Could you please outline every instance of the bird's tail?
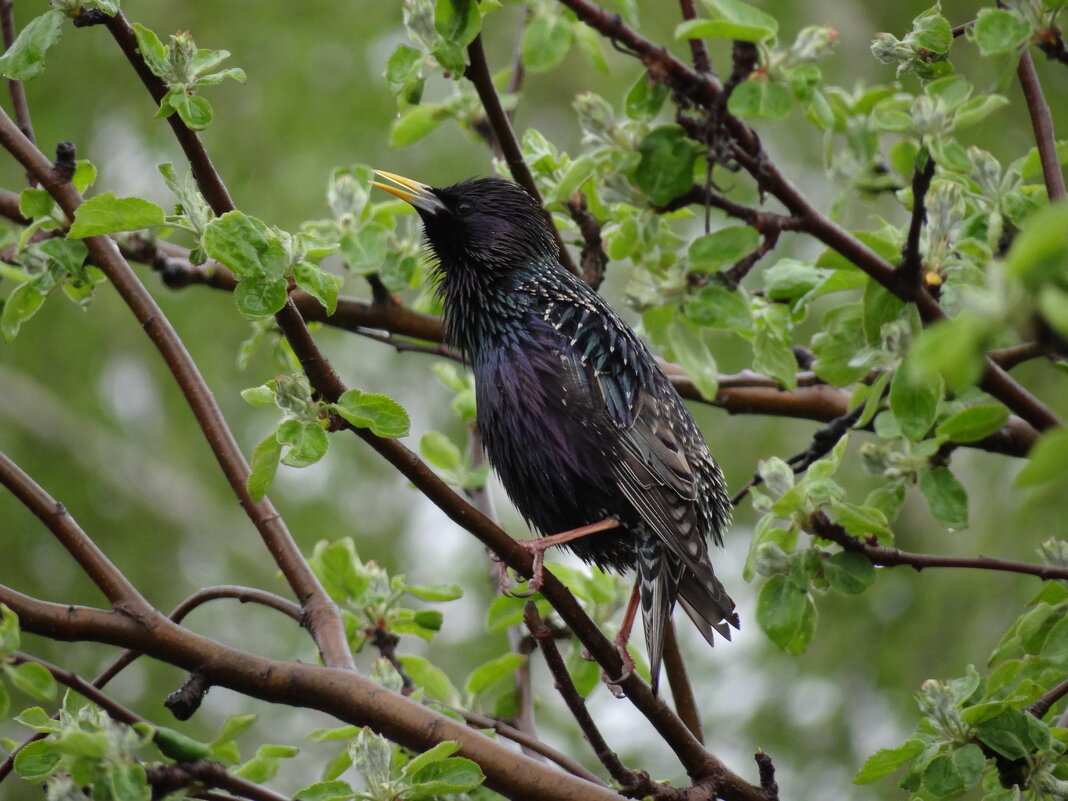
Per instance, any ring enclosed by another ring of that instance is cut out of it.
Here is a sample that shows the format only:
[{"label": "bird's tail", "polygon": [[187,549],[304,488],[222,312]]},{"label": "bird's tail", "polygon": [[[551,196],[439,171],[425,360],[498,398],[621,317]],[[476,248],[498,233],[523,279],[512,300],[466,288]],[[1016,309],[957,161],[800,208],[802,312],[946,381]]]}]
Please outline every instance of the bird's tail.
[{"label": "bird's tail", "polygon": [[735,610],[735,604],[715,575],[711,565],[699,563],[687,566],[678,583],[678,599],[680,604],[708,642],[713,645],[713,629],[728,641],[732,638],[729,626],[740,628],[739,618]]},{"label": "bird's tail", "polygon": [[681,561],[670,552],[657,536],[646,537],[639,545],[637,567],[644,632],[650,664],[652,693],[657,692],[661,662],[666,632],[678,592],[679,581],[684,571]]}]

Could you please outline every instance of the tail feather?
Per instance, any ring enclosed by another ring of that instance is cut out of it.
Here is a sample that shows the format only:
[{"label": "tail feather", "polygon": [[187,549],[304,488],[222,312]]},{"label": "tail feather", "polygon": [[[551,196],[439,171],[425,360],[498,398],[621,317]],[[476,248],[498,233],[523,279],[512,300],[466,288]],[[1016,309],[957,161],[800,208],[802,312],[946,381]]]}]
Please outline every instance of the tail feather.
[{"label": "tail feather", "polygon": [[712,629],[728,640],[732,639],[729,626],[740,629],[740,622],[732,600],[710,566],[702,564],[699,572],[689,568],[684,571],[677,586],[680,604],[708,642],[713,645]]},{"label": "tail feather", "polygon": [[679,581],[683,570],[681,562],[666,549],[659,537],[651,536],[641,542],[638,549],[638,579],[644,632],[650,663],[652,693],[657,692],[661,662],[666,632],[678,592]]}]

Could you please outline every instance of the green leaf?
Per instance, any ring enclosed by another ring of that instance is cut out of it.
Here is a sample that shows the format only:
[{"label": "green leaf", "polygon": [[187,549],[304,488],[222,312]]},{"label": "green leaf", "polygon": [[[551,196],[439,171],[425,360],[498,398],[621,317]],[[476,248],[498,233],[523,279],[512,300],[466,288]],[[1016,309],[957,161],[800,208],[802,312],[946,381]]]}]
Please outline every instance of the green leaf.
[{"label": "green leaf", "polygon": [[51,216],[55,203],[48,191],[43,189],[30,187],[22,191],[19,196],[19,213],[28,218],[37,218]]},{"label": "green leaf", "polygon": [[328,450],[329,442],[327,433],[318,422],[304,422],[296,420],[286,420],[277,428],[276,437],[282,445],[287,445],[290,449],[282,460],[285,465],[298,468],[308,466],[321,460]]},{"label": "green leaf", "polygon": [[401,770],[401,777],[410,777],[429,765],[445,760],[461,748],[461,743],[453,740],[447,740],[439,743],[430,749],[412,758]]},{"label": "green leaf", "polygon": [[914,344],[909,356],[909,363],[919,372],[926,375],[941,375],[950,389],[959,393],[978,382],[986,367],[985,350],[993,329],[989,320],[965,311],[955,318],[935,323],[924,330]]},{"label": "green leaf", "polygon": [[400,148],[411,144],[425,137],[440,125],[450,114],[440,106],[428,104],[422,104],[410,108],[394,121],[391,127],[389,143],[392,148]]},{"label": "green leaf", "polygon": [[[404,44],[397,46],[388,59],[384,75],[388,89],[391,94],[397,95],[403,90],[418,76],[423,60],[423,52]],[[411,101],[417,103],[418,97]]]},{"label": "green leaf", "polygon": [[660,111],[670,92],[666,84],[652,80],[647,72],[642,72],[636,81],[628,91],[624,103],[624,108],[628,117],[637,120],[649,120],[656,116]]},{"label": "green leaf", "polygon": [[448,42],[458,47],[465,47],[473,41],[480,31],[481,21],[477,0],[437,0],[435,7],[434,18],[435,27],[439,34]]},{"label": "green leaf", "polygon": [[967,527],[968,520],[967,509],[967,494],[963,487],[946,467],[939,467],[919,473],[919,487],[927,502],[934,517],[951,530],[959,530]]},{"label": "green leaf", "polygon": [[[494,599],[487,610],[486,621],[486,631],[492,633],[504,630],[510,626],[522,623],[524,613],[525,599],[507,595],[501,595]],[[551,611],[551,606],[540,594],[536,594],[533,599],[540,614],[545,615]]]},{"label": "green leaf", "polygon": [[1060,427],[1045,431],[1030,452],[1028,462],[1016,477],[1015,485],[1019,487],[1034,485],[1048,481],[1054,478],[1063,477],[1068,469],[1068,428]]},{"label": "green leaf", "polygon": [[262,221],[236,210],[227,213],[211,221],[205,228],[202,244],[207,255],[228,267],[239,279],[246,276],[261,276],[280,279],[284,278],[286,265],[283,249],[275,237],[269,236],[267,229]]},{"label": "green leaf", "polygon": [[402,406],[394,400],[384,395],[372,393],[365,393],[357,389],[350,389],[340,397],[337,404],[331,404],[330,408],[355,427],[368,428],[377,436],[389,438],[397,438],[405,436],[409,433],[410,421],[408,414]]},{"label": "green leaf", "polygon": [[437,602],[446,602],[458,599],[463,596],[462,588],[455,584],[430,583],[417,585],[403,585],[404,591],[424,601]]},{"label": "green leaf", "polygon": [[1006,266],[1010,274],[1021,278],[1028,287],[1036,288],[1046,283],[1062,280],[1068,259],[1068,202],[1060,202],[1044,208],[1029,216],[1006,257]]},{"label": "green leaf", "polygon": [[667,328],[667,338],[675,357],[703,398],[710,401],[715,399],[718,389],[718,369],[715,359],[703,338],[683,322],[675,321]]},{"label": "green leaf", "polygon": [[484,776],[478,764],[468,759],[460,757],[452,757],[426,766],[411,777],[412,782],[406,794],[406,798],[413,801],[450,794],[465,792],[479,786],[484,780]]},{"label": "green leaf", "polygon": [[460,701],[459,693],[448,678],[447,674],[423,657],[409,654],[403,654],[398,656],[405,671],[412,679],[415,684],[423,689],[429,697],[455,707]]},{"label": "green leaf", "polygon": [[984,8],[979,11],[975,24],[967,30],[968,38],[977,44],[983,56],[987,56],[1014,51],[1028,40],[1031,34],[1031,26],[1016,14],[1004,9]]},{"label": "green leaf", "polygon": [[800,589],[783,574],[774,574],[766,581],[759,592],[756,611],[758,623],[772,642],[786,650],[801,630],[809,600],[806,592]]},{"label": "green leaf", "polygon": [[667,125],[656,128],[645,137],[638,146],[640,160],[633,177],[636,184],[646,194],[653,206],[662,206],[688,191],[693,186],[693,167],[696,160],[695,143],[690,140],[681,126]]},{"label": "green leaf", "polygon": [[734,263],[754,250],[759,243],[759,235],[756,230],[748,226],[729,226],[718,231],[698,237],[689,246],[688,253],[692,268],[695,272],[713,272],[722,265]]},{"label": "green leaf", "polygon": [[117,198],[114,193],[108,192],[96,196],[82,203],[75,211],[75,217],[68,236],[72,239],[80,239],[92,236],[123,231],[133,231],[154,226],[161,226],[165,224],[164,210],[156,204],[139,197]]},{"label": "green leaf", "polygon": [[778,23],[775,18],[749,4],[735,0],[703,0],[713,20],[690,20],[678,25],[675,34],[677,39],[688,38],[711,38],[759,42],[774,37],[778,29]]},{"label": "green leaf", "polygon": [[1008,759],[1022,759],[1026,757],[1029,750],[1024,743],[1029,740],[1027,725],[1023,718],[1025,714],[1017,710],[1010,709],[990,719],[976,725],[979,740]]},{"label": "green leaf", "polygon": [[869,784],[883,777],[896,770],[920,754],[924,749],[924,744],[921,740],[912,738],[896,748],[879,750],[867,759],[853,780],[853,784]]},{"label": "green leaf", "polygon": [[159,116],[168,116],[172,111],[177,113],[186,126],[195,131],[206,127],[212,122],[213,112],[210,104],[204,97],[192,93],[190,89],[175,86],[171,88],[161,101]]},{"label": "green leaf", "polygon": [[156,745],[165,756],[178,761],[184,761],[209,758],[212,754],[212,749],[209,745],[173,729],[161,726],[156,729],[153,739]]},{"label": "green leaf", "polygon": [[797,385],[797,361],[789,343],[765,326],[759,329],[753,341],[753,369],[766,374],[780,382],[786,390],[793,390]]},{"label": "green leaf", "polygon": [[876,570],[869,560],[860,554],[849,551],[840,551],[823,562],[824,574],[832,588],[841,593],[852,595],[859,594],[876,581]]},{"label": "green leaf", "polygon": [[330,781],[318,782],[299,790],[294,797],[298,801],[349,801],[356,796],[350,784],[342,780],[335,779]]},{"label": "green leaf", "polygon": [[34,662],[25,662],[15,666],[8,674],[14,686],[24,693],[38,701],[47,702],[55,699],[57,692],[57,684],[51,673],[41,664]]},{"label": "green leaf", "polygon": [[250,496],[255,500],[260,500],[265,497],[275,477],[281,456],[283,446],[273,432],[254,449],[250,463],[251,470],[246,483]]},{"label": "green leaf", "polygon": [[34,729],[35,731],[43,733],[55,733],[61,731],[62,727],[59,721],[51,717],[45,710],[40,707],[31,707],[24,710],[20,714],[16,716],[15,720],[21,724]]},{"label": "green leaf", "polygon": [[783,258],[763,272],[765,296],[773,300],[795,301],[809,294],[826,279],[828,272],[816,267],[811,261],[803,261],[791,258]]},{"label": "green leaf", "polygon": [[52,9],[31,20],[22,30],[11,46],[0,58],[0,76],[12,80],[25,81],[33,78],[43,72],[45,56],[49,48],[59,40],[64,15],[60,11]]},{"label": "green leaf", "polygon": [[468,675],[465,685],[466,692],[476,695],[510,676],[520,667],[526,663],[527,659],[524,655],[515,653],[507,653],[499,657],[490,660],[477,667]]},{"label": "green leaf", "polygon": [[933,759],[924,770],[922,779],[923,785],[928,791],[936,797],[950,796],[959,792],[964,788],[964,783],[952,759],[947,754],[940,754]]},{"label": "green leaf", "polygon": [[792,94],[786,85],[769,80],[766,75],[754,75],[738,86],[728,100],[728,111],[741,117],[767,119],[783,119],[789,115],[793,105]]},{"label": "green leaf", "polygon": [[35,314],[42,307],[48,292],[43,292],[38,289],[36,280],[18,285],[8,297],[0,312],[0,332],[6,340],[10,341],[17,335],[21,325]]},{"label": "green leaf", "polygon": [[715,328],[727,329],[743,335],[750,333],[754,329],[749,295],[740,287],[733,290],[721,284],[713,283],[704,288],[692,299],[685,304],[686,317],[698,324]]},{"label": "green leaf", "polygon": [[905,307],[905,302],[873,280],[869,280],[865,287],[862,303],[863,313],[863,324],[866,341],[871,345],[881,347],[883,339],[882,334],[883,326],[899,319]]},{"label": "green leaf", "polygon": [[462,455],[459,449],[445,434],[435,431],[429,431],[421,437],[419,445],[420,452],[427,462],[443,471],[457,471],[462,465]]},{"label": "green leaf", "polygon": [[158,77],[166,77],[168,70],[168,49],[154,32],[138,23],[132,23],[139,51],[150,71]]},{"label": "green leaf", "polygon": [[1007,420],[1009,412],[1005,406],[996,403],[978,405],[966,408],[954,414],[938,425],[936,433],[955,442],[974,442],[982,439],[999,430]]},{"label": "green leaf", "polygon": [[15,755],[14,766],[15,772],[26,781],[33,784],[39,783],[52,774],[59,766],[62,759],[62,755],[53,739],[30,742]]},{"label": "green leaf", "polygon": [[858,506],[830,498],[830,505],[834,521],[845,527],[847,532],[853,536],[865,539],[873,535],[877,537],[880,541],[887,542],[892,540],[892,533],[887,526],[887,516],[878,508],[870,505]]},{"label": "green leaf", "polygon": [[1049,660],[1059,667],[1068,666],[1068,618],[1061,617],[1051,628],[1042,645],[1041,652],[1042,657]]},{"label": "green leaf", "polygon": [[906,362],[895,373],[891,381],[889,396],[890,408],[900,425],[903,434],[912,440],[917,441],[923,439],[931,428],[934,422],[941,393],[939,382],[919,375]]},{"label": "green leaf", "polygon": [[0,656],[19,649],[20,645],[20,635],[18,615],[5,604],[0,604]]},{"label": "green leaf", "polygon": [[524,65],[532,72],[540,72],[552,69],[559,65],[567,55],[574,41],[574,32],[571,23],[562,16],[552,15],[542,15],[535,18],[527,27],[523,34],[521,49]]},{"label": "green leaf", "polygon": [[288,285],[285,279],[258,275],[242,277],[234,290],[235,301],[240,311],[250,319],[260,319],[273,316],[284,306],[288,295]]},{"label": "green leaf", "polygon": [[341,278],[326,271],[307,261],[300,261],[293,265],[293,272],[296,283],[299,288],[316,298],[329,315],[333,315],[336,310],[341,284]]}]

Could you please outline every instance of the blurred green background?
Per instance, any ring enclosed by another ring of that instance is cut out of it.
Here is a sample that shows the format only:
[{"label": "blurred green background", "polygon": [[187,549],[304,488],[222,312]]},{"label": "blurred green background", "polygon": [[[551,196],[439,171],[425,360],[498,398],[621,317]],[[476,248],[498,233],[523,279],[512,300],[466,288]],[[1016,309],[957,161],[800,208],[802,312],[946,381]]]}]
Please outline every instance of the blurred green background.
[{"label": "blurred green background", "polygon": [[[226,485],[186,406],[147,338],[117,297],[105,285],[85,313],[54,296],[12,343],[0,344],[0,447],[55,496],[158,607],[167,611],[201,585],[242,582],[286,594],[286,588]],[[733,768],[755,779],[751,756],[758,745],[774,757],[784,797],[896,798],[895,781],[854,788],[849,779],[871,751],[900,744],[917,715],[911,696],[925,678],[961,675],[969,662],[980,666],[1039,582],[1007,574],[891,569],[861,598],[821,598],[819,631],[809,653],[793,659],[770,646],[754,624],[754,590],[739,578],[754,514],[743,504],[716,568],[739,604],[744,628],[736,642],[710,651],[686,622],[679,626],[712,749]],[[249,80],[207,90],[217,116],[202,137],[240,209],[286,229],[328,215],[324,195],[330,169],[359,161],[440,185],[492,170],[486,146],[448,123],[414,146],[390,151],[387,138],[396,107],[381,78],[385,59],[405,37],[400,2],[131,2],[124,13],[161,35],[189,29],[200,47],[229,50]],[[282,468],[271,495],[306,552],[319,540],[354,536],[361,554],[417,581],[459,582],[467,597],[445,608],[445,627],[429,654],[459,682],[469,669],[500,650],[502,638],[483,634],[483,616],[492,594],[481,546],[432,507],[353,436],[340,435],[323,463],[301,471]],[[101,170],[95,190],[146,196],[168,206],[174,204],[155,168],[162,161],[181,163],[181,152],[134,74],[103,28],[66,28],[42,75],[27,85],[37,139],[47,154],[66,139]],[[895,527],[902,548],[928,552],[1003,556],[1031,561],[1038,542],[1063,533],[1068,493],[1021,494],[1010,486],[1018,461],[964,450],[953,464],[970,494],[970,529],[947,536],[914,497]],[[274,414],[245,405],[238,392],[273,377],[277,368],[264,349],[243,373],[235,368],[236,349],[251,331],[226,294],[199,288],[169,292],[150,270],[137,267],[195,357],[246,453],[272,429]],[[325,328],[315,336],[347,384],[398,398],[413,416],[412,446],[426,429],[445,430],[461,443],[464,433],[447,408],[451,396],[429,373],[430,359]],[[837,52],[820,66],[829,80],[846,87],[892,81],[893,69],[875,62],[868,49],[874,31],[903,34],[924,3],[823,2],[759,2],[780,19],[782,42],[808,24],[830,23],[840,31]],[[519,132],[534,126],[563,150],[578,151],[581,137],[570,106],[577,92],[594,91],[616,104],[641,71],[639,63],[605,47],[610,73],[597,72],[577,50],[554,72],[528,76],[514,124]],[[0,582],[51,601],[98,604],[103,600],[37,520],[0,491]],[[701,406],[698,419],[733,488],[741,487],[763,457],[791,455],[808,445],[815,423],[737,416]],[[187,619],[193,629],[267,656],[313,660],[316,653],[291,621],[263,609],[219,601]],[[249,757],[258,741],[295,741],[311,727],[333,725],[325,716],[266,706],[215,688],[203,709],[183,730],[208,739],[225,715],[259,711],[265,720],[240,742]],[[823,209],[840,191],[824,175],[820,137],[795,116],[757,126],[771,154]],[[642,718],[599,687],[590,703],[621,757],[665,779],[685,779],[677,764]],[[183,678],[179,671],[142,660],[111,685],[115,696],[158,722],[172,722],[161,701]],[[1012,82],[1009,105],[970,141],[1009,161],[1033,144],[1025,109]],[[541,734],[563,750],[595,764],[535,660]],[[27,636],[27,649],[91,677],[113,653],[91,644],[55,645]],[[665,0],[640,1],[642,32],[686,58],[686,46],[671,41],[678,8]],[[487,20],[487,50],[494,70],[510,62],[519,7],[509,7]],[[302,743],[305,752],[272,785],[287,793],[316,778],[329,749]],[[999,81],[964,39],[957,41],[953,63],[983,91]],[[1061,132],[1068,130],[1064,67],[1038,63]],[[716,355],[724,373],[746,366],[747,351],[739,338],[723,337]],[[26,178],[11,161],[0,161],[0,186],[19,192]],[[1068,411],[1064,384],[1046,383],[1035,390],[1062,413]],[[955,25],[974,17],[973,3],[943,2],[943,12]],[[616,301],[629,265],[611,264],[605,293]],[[41,797],[10,777],[0,792],[5,799]],[[501,520],[516,533],[523,525],[495,487]],[[19,25],[46,8],[43,1],[17,3]],[[854,455],[862,434],[853,436],[852,487],[866,486]],[[781,252],[813,254],[812,243],[783,241]],[[873,209],[898,221],[905,212],[889,201]],[[727,49],[712,47],[719,71],[730,70]],[[1046,380],[1038,366],[1017,373],[1025,382]],[[364,282],[349,278],[345,293],[368,296]],[[427,88],[431,96],[452,91],[440,78]],[[866,205],[857,226],[874,225]],[[408,637],[400,650],[426,651]]]}]

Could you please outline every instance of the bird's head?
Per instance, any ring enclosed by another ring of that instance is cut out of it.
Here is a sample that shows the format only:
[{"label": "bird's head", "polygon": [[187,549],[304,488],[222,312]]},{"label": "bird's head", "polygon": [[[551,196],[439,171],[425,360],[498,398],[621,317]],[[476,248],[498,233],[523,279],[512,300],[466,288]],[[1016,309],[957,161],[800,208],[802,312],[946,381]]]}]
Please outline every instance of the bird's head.
[{"label": "bird's head", "polygon": [[559,254],[554,237],[538,203],[521,186],[500,178],[472,179],[442,188],[434,188],[391,173],[375,171],[392,185],[376,181],[374,185],[413,205],[422,219],[427,239],[439,262],[439,269],[446,278],[457,273],[475,274],[483,280],[504,277],[535,261],[547,259],[557,262]]}]

